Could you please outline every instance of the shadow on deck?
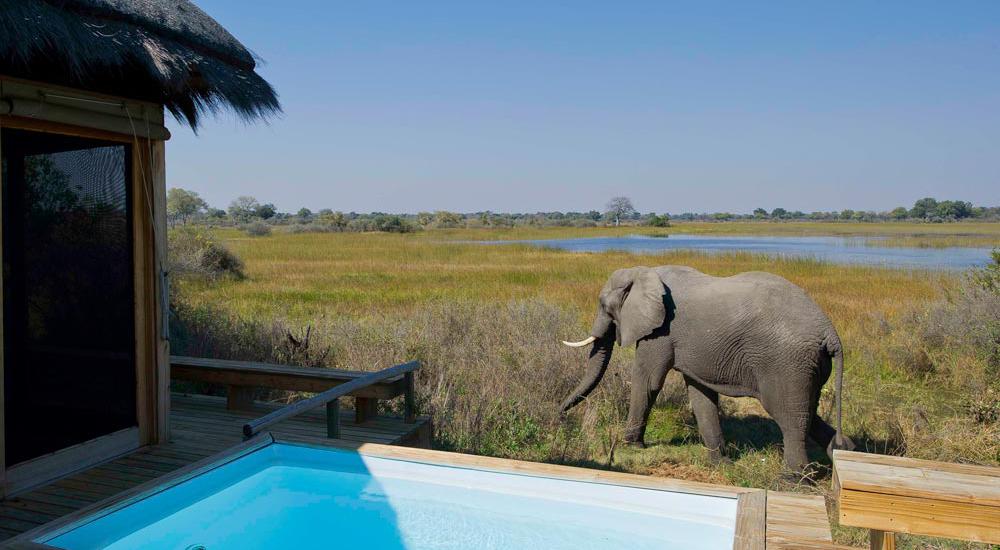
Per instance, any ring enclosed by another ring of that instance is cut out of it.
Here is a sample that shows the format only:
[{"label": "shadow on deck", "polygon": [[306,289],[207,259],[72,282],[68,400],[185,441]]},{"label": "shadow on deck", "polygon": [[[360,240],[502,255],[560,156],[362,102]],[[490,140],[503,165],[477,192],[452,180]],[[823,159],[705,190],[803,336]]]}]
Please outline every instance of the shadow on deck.
[{"label": "shadow on deck", "polygon": [[[197,395],[173,394],[171,401],[171,438],[169,443],[145,447],[114,459],[12,497],[0,502],[0,541],[10,538],[151,480],[160,477],[242,442],[242,424],[273,411],[278,405],[255,403],[246,411],[227,410],[225,398]],[[376,416],[356,424],[354,409],[343,409],[341,413],[341,439],[347,441],[423,447],[429,447],[431,426],[429,417],[418,417],[414,423],[406,423],[403,418]],[[304,413],[271,427],[273,433],[290,437],[326,439],[326,420],[323,409]]]}]

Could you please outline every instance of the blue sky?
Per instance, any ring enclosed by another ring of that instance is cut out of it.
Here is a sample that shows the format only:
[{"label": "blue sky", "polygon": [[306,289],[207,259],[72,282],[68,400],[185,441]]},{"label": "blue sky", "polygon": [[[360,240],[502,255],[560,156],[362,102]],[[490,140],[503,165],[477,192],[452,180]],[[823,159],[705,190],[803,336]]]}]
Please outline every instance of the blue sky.
[{"label": "blue sky", "polygon": [[641,212],[725,211],[748,212],[757,206],[804,210],[887,209],[926,196],[1000,205],[1000,2],[517,2],[387,2],[194,0],[266,62],[258,71],[278,89],[285,113],[267,124],[244,125],[229,115],[206,119],[198,135],[173,122],[168,147],[168,185],[196,190],[214,206],[225,207],[236,195],[249,194],[291,212],[302,206],[359,212],[587,210],[600,209],[612,195],[628,195]]}]

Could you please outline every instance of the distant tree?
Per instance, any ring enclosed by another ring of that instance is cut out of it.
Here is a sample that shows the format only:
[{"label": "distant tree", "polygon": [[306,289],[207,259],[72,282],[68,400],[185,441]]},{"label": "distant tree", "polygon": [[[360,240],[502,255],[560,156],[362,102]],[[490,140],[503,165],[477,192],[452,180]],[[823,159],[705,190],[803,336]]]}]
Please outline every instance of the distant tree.
[{"label": "distant tree", "polygon": [[205,215],[209,219],[217,220],[221,220],[225,218],[227,214],[225,210],[219,208],[215,208],[209,207],[206,211]]},{"label": "distant tree", "polygon": [[235,221],[241,223],[247,222],[255,217],[260,206],[259,202],[253,196],[241,196],[231,202],[228,209],[229,216]]},{"label": "distant tree", "polygon": [[753,210],[753,215],[755,219],[767,219],[769,216],[768,212],[762,208],[757,208]]},{"label": "distant tree", "polygon": [[417,223],[422,226],[427,226],[434,222],[434,214],[429,212],[419,212],[416,217],[417,217]]},{"label": "distant tree", "polygon": [[312,213],[310,209],[304,207],[299,209],[296,215],[302,219],[309,219],[312,217]]},{"label": "distant tree", "polygon": [[711,219],[715,220],[724,221],[733,219],[734,215],[730,213],[726,212],[717,212],[710,215]]},{"label": "distant tree", "polygon": [[168,218],[173,224],[179,221],[186,224],[190,218],[203,211],[208,209],[208,205],[196,192],[178,188],[172,188],[167,191],[166,209]]},{"label": "distant tree", "polygon": [[659,215],[652,213],[646,218],[645,223],[646,225],[654,227],[670,227],[670,216],[667,214]]},{"label": "distant tree", "polygon": [[783,219],[788,217],[788,212],[783,208],[779,208],[772,209],[771,217],[775,219]]},{"label": "distant tree", "polygon": [[621,218],[630,216],[636,212],[629,197],[619,196],[611,199],[606,206],[606,212],[609,218],[614,220],[615,226],[619,226]]},{"label": "distant tree", "polygon": [[934,212],[936,216],[943,218],[947,218],[962,219],[972,216],[972,204],[967,202],[946,200],[937,204]]},{"label": "distant tree", "polygon": [[895,208],[888,213],[889,217],[895,220],[902,220],[906,219],[909,215],[909,211],[904,207],[900,206]]},{"label": "distant tree", "polygon": [[491,226],[491,213],[488,211],[480,213],[479,220],[482,226]]},{"label": "distant tree", "polygon": [[374,223],[375,229],[378,231],[400,233],[406,233],[414,230],[410,223],[407,222],[397,215],[383,215],[375,216]]},{"label": "distant tree", "polygon": [[839,213],[839,218],[843,220],[849,220],[854,219],[855,211],[850,209],[844,209]]},{"label": "distant tree", "polygon": [[276,213],[276,209],[274,205],[270,203],[260,205],[256,208],[255,215],[261,219],[266,220],[275,217]]},{"label": "distant tree", "polygon": [[335,212],[328,209],[320,210],[319,216],[319,220],[323,223],[340,230],[346,229],[350,221],[345,214],[339,211]]},{"label": "distant tree", "polygon": [[914,207],[910,211],[910,216],[914,218],[918,218],[922,219],[930,217],[936,214],[938,203],[936,199],[929,197],[928,197],[915,201]]},{"label": "distant tree", "polygon": [[440,228],[453,228],[463,226],[463,217],[457,213],[446,211],[437,211],[435,214],[434,224]]}]

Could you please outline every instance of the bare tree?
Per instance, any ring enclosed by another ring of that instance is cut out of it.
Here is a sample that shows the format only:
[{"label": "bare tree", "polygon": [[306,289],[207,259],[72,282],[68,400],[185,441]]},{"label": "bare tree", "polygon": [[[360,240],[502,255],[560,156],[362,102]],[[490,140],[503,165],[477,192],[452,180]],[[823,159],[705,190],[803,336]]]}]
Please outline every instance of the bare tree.
[{"label": "bare tree", "polygon": [[612,198],[607,204],[606,208],[607,215],[615,220],[615,226],[619,226],[621,218],[635,213],[636,211],[632,204],[631,200],[628,197],[620,196]]}]

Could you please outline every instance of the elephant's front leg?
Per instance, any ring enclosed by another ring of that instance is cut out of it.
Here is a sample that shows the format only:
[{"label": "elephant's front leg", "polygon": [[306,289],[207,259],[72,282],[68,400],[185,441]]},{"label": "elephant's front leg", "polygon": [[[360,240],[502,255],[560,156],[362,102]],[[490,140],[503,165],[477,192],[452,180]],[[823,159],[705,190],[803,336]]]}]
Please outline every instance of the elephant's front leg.
[{"label": "elephant's front leg", "polygon": [[708,450],[709,458],[714,462],[720,462],[723,458],[722,451],[724,447],[724,437],[721,429],[718,405],[718,393],[685,376],[688,390],[689,401],[696,418],[698,429],[704,444]]},{"label": "elephant's front leg", "polygon": [[673,344],[671,338],[656,331],[650,336],[637,342],[635,361],[632,376],[631,396],[625,436],[626,443],[644,445],[644,434],[650,412],[662,387],[669,369],[673,366]]}]

